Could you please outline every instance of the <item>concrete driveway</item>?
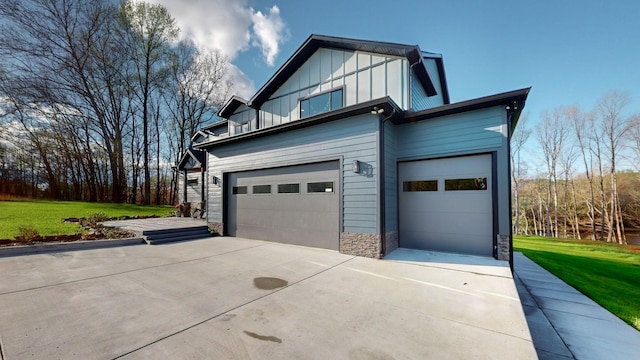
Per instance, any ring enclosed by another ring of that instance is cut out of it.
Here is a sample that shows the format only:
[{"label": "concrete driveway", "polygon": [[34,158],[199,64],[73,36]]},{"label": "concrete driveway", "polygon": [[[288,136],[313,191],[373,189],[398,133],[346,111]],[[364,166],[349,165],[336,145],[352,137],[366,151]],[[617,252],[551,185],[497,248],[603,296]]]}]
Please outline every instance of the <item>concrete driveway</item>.
[{"label": "concrete driveway", "polygon": [[399,249],[383,261],[340,254],[333,251],[228,237],[214,238],[157,246],[134,246],[0,258],[0,359],[396,359],[535,359],[536,355],[513,279],[506,263],[480,257],[451,255]]}]

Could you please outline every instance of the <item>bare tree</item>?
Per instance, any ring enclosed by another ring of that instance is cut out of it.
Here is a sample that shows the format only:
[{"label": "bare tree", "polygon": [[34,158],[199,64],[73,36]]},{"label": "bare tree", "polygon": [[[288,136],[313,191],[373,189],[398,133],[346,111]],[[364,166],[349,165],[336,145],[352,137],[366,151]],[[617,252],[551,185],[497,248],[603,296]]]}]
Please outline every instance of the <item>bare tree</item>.
[{"label": "bare tree", "polygon": [[610,242],[626,243],[624,232],[624,227],[619,205],[619,198],[617,190],[617,184],[616,167],[622,140],[629,127],[629,121],[622,113],[629,101],[628,94],[615,91],[611,91],[598,101],[597,111],[600,118],[600,122],[609,162],[610,192],[610,203],[608,223],[610,225],[607,236],[607,241]]},{"label": "bare tree", "polygon": [[179,31],[175,21],[163,6],[129,0],[121,4],[121,20],[126,29],[125,47],[130,54],[133,62],[130,80],[135,89],[135,94],[140,105],[143,134],[144,198],[144,204],[151,204],[151,188],[149,127],[153,110],[151,106],[152,92],[160,87],[167,75],[167,70],[166,66],[171,42],[177,38]]},{"label": "bare tree", "polygon": [[542,121],[536,128],[536,137],[542,148],[545,163],[547,170],[548,185],[547,188],[547,206],[545,232],[545,236],[553,236],[558,237],[558,193],[557,188],[558,168],[558,164],[568,133],[568,128],[564,110],[560,108],[551,113],[547,112],[543,113]]},{"label": "bare tree", "polygon": [[521,153],[523,148],[531,133],[531,130],[526,127],[528,116],[526,115],[520,117],[518,126],[511,139],[511,175],[513,184],[515,216],[513,227],[513,231],[516,235],[520,233],[519,225],[520,221],[521,205],[519,187],[520,180],[526,174],[526,169],[521,158]]}]

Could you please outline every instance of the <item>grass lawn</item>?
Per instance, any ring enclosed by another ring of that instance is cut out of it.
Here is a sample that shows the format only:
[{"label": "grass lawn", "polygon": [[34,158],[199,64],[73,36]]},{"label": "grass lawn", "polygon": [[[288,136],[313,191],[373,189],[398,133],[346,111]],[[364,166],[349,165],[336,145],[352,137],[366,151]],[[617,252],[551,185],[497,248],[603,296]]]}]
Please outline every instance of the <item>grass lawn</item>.
[{"label": "grass lawn", "polygon": [[105,213],[108,217],[146,215],[169,216],[173,209],[173,206],[147,206],[127,204],[96,203],[63,201],[29,200],[25,201],[0,201],[0,239],[12,239],[19,234],[18,227],[30,227],[36,229],[40,235],[60,235],[82,233],[82,228],[76,223],[63,223],[61,219],[75,217],[85,217],[97,213]]},{"label": "grass lawn", "polygon": [[628,246],[581,240],[565,240],[536,237],[514,236],[514,251],[519,251],[532,260],[564,281],[592,299],[605,308],[640,331],[640,246]]}]

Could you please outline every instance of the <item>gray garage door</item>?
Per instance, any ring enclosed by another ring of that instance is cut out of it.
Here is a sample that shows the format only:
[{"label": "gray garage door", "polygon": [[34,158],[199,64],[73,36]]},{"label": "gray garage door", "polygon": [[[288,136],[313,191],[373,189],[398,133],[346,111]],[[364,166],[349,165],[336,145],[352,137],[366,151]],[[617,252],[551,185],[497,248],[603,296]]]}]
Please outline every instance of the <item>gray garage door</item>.
[{"label": "gray garage door", "polygon": [[399,163],[399,202],[400,246],[408,248],[424,249],[491,256],[493,252],[493,231],[492,159],[491,155],[476,155],[470,156]]},{"label": "gray garage door", "polygon": [[234,173],[229,175],[226,188],[227,194],[227,219],[229,235],[240,237],[265,240],[338,250],[339,242],[339,161]]}]

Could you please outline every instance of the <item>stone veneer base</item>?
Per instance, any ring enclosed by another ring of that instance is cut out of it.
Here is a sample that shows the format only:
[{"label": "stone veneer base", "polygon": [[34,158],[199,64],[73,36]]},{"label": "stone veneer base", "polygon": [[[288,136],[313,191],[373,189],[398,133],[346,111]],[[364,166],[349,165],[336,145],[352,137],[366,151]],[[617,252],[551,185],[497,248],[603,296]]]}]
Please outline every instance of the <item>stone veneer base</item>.
[{"label": "stone veneer base", "polygon": [[507,235],[497,235],[497,259],[500,260],[509,261],[510,259],[510,247],[509,236]]},{"label": "stone veneer base", "polygon": [[211,222],[207,222],[209,229],[216,231],[219,235],[223,235],[224,233],[224,225],[223,223]]},{"label": "stone veneer base", "polygon": [[373,234],[343,232],[340,235],[340,242],[339,247],[341,253],[378,259],[381,258],[381,240],[379,235]]}]

